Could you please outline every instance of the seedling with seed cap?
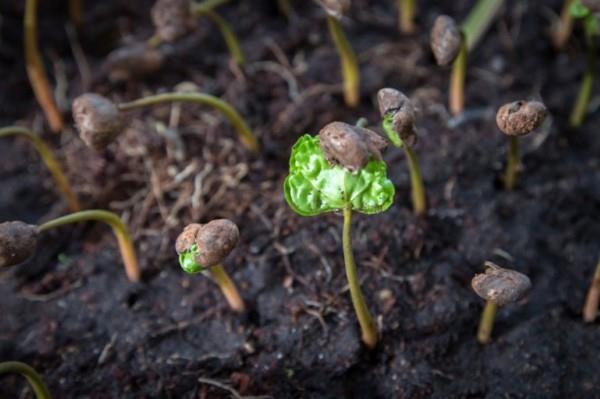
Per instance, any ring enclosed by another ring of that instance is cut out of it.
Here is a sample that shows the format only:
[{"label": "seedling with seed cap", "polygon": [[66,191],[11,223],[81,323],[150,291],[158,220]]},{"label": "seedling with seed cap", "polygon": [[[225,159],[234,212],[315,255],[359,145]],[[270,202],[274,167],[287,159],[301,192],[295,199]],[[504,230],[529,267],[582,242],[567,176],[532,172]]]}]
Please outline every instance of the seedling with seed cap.
[{"label": "seedling with seed cap", "polygon": [[237,245],[239,238],[239,231],[237,226],[231,221],[227,219],[218,219],[205,224],[191,224],[186,227],[176,240],[176,250],[179,256],[179,264],[185,272],[190,274],[203,273],[209,275],[220,288],[231,308],[235,311],[240,313],[245,311],[245,304],[233,281],[222,266],[222,262]]},{"label": "seedling with seed cap", "polygon": [[352,248],[351,225],[353,212],[372,214],[383,212],[393,204],[395,190],[393,185],[387,177],[385,164],[381,157],[381,152],[387,145],[386,140],[372,131],[340,122],[334,122],[325,126],[320,132],[318,136],[304,135],[294,145],[290,159],[289,173],[284,183],[284,195],[289,206],[297,213],[303,216],[314,216],[329,212],[342,212],[344,218],[342,239],[345,268],[353,305],[362,331],[362,340],[368,348],[374,348],[379,340],[376,326],[366,304],[361,290]]},{"label": "seedling with seed cap", "polygon": [[99,221],[110,225],[117,239],[127,276],[131,282],[137,282],[141,278],[134,246],[129,231],[119,216],[111,212],[103,210],[87,210],[70,214],[51,220],[40,225],[32,225],[19,221],[13,221],[0,223],[0,268],[20,264],[35,253],[39,234],[64,225],[89,221]]}]

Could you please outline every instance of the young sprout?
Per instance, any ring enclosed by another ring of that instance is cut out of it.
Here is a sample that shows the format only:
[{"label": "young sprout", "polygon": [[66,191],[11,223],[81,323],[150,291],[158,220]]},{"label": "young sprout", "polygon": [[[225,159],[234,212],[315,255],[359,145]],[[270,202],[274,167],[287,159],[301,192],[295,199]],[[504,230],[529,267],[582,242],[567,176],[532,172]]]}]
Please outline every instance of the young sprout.
[{"label": "young sprout", "polygon": [[75,99],[72,108],[74,120],[81,137],[88,146],[97,150],[103,149],[121,133],[125,124],[123,112],[139,108],[170,102],[188,102],[211,106],[222,112],[230,121],[237,130],[243,145],[251,151],[256,153],[259,149],[259,145],[254,135],[244,120],[233,107],[224,101],[214,96],[202,93],[167,93],[147,96],[131,102],[116,104],[106,98],[96,94],[86,93]]},{"label": "young sprout", "polygon": [[0,267],[11,266],[21,263],[35,252],[38,235],[42,232],[68,224],[89,221],[98,221],[108,224],[112,229],[117,239],[127,276],[132,283],[140,280],[140,273],[133,243],[129,232],[126,226],[116,214],[102,210],[87,210],[69,214],[49,221],[38,226],[30,225],[17,221],[0,223]]},{"label": "young sprout", "polygon": [[436,18],[431,33],[431,48],[438,65],[445,66],[452,63],[452,70],[450,79],[449,98],[449,107],[452,115],[459,115],[464,111],[465,97],[465,84],[468,52],[472,51],[490,25],[505,0],[479,0],[469,14],[463,25],[459,28],[455,21],[449,16],[441,15]]},{"label": "young sprout", "polygon": [[344,98],[346,105],[353,108],[357,107],[360,100],[360,73],[357,58],[344,33],[340,23],[342,16],[347,12],[350,7],[350,0],[316,0],[319,5],[326,11],[328,28],[335,45],[341,61],[344,90]]},{"label": "young sprout", "polygon": [[381,158],[381,151],[386,147],[386,140],[370,130],[353,126],[340,122],[334,122],[325,126],[317,136],[307,135],[302,136],[293,147],[290,159],[289,173],[284,183],[284,193],[286,201],[295,212],[303,216],[313,216],[328,212],[337,212],[342,211],[344,220],[342,237],[345,268],[352,301],[362,332],[362,340],[368,348],[374,348],[378,340],[377,328],[370,314],[361,291],[352,249],[351,226],[353,211],[368,214],[382,213],[393,204],[395,188],[387,177],[385,163]]},{"label": "young sprout", "polygon": [[24,27],[24,50],[27,73],[36,98],[43,110],[50,127],[53,132],[60,132],[64,126],[63,119],[53,96],[53,91],[46,75],[37,42],[37,0],[25,0]]},{"label": "young sprout", "polygon": [[411,34],[415,32],[415,27],[414,20],[416,12],[416,0],[397,0],[399,13],[399,29],[401,33],[407,34]]},{"label": "young sprout", "polygon": [[564,0],[563,6],[561,11],[560,18],[556,22],[553,28],[552,39],[553,46],[559,51],[563,49],[567,42],[572,32],[573,26],[573,18],[570,9],[572,4],[574,0]]},{"label": "young sprout", "polygon": [[531,287],[531,280],[525,275],[513,270],[503,268],[489,261],[484,263],[487,268],[484,273],[475,275],[471,283],[472,287],[476,294],[486,301],[485,307],[481,317],[477,337],[478,341],[482,344],[486,344],[490,341],[496,312],[499,307],[520,300]]},{"label": "young sprout", "polygon": [[570,10],[572,16],[583,21],[584,28],[587,47],[587,63],[580,87],[579,93],[570,116],[569,122],[572,127],[576,128],[581,125],[587,112],[596,76],[597,62],[597,48],[596,42],[600,34],[599,20],[596,13],[600,12],[600,5],[592,1],[575,0],[571,5]]},{"label": "young sprout", "polygon": [[229,1],[227,0],[206,0],[202,2],[192,3],[188,0],[157,0],[151,10],[152,19],[156,29],[155,34],[149,41],[150,47],[155,47],[159,45],[163,42],[171,43],[186,35],[196,27],[196,22],[195,17],[200,16],[204,16],[211,20],[219,29],[234,60],[240,66],[245,63],[245,57],[238,40],[235,34],[227,22],[214,11],[216,7]]},{"label": "young sprout", "polygon": [[179,256],[179,262],[183,270],[188,274],[208,273],[219,287],[232,309],[237,312],[241,313],[245,311],[245,305],[234,283],[222,266],[223,261],[237,245],[239,238],[239,231],[235,223],[227,219],[218,219],[205,224],[191,224],[185,227],[177,239],[175,248]]},{"label": "young sprout", "polygon": [[543,122],[547,113],[546,107],[541,102],[520,100],[508,103],[499,108],[496,117],[496,121],[497,125],[502,132],[509,137],[509,146],[507,154],[507,163],[504,178],[505,189],[509,191],[513,191],[516,185],[519,166],[520,162],[519,155],[519,144],[518,137],[528,134],[540,126]]},{"label": "young sprout", "polygon": [[81,209],[80,203],[72,189],[66,176],[60,164],[55,158],[47,144],[37,135],[25,128],[14,126],[0,128],[0,138],[12,136],[22,137],[30,141],[50,172],[59,190],[63,195],[71,211],[76,212]]},{"label": "young sprout", "polygon": [[599,258],[593,278],[588,291],[585,304],[583,310],[583,320],[588,323],[595,321],[598,313],[598,308],[600,300],[600,260]]},{"label": "young sprout", "polygon": [[404,94],[397,90],[390,88],[379,89],[378,96],[377,95],[379,105],[380,113],[383,119],[382,124],[384,130],[392,144],[398,148],[403,148],[408,161],[411,183],[411,193],[414,212],[418,215],[423,215],[426,211],[426,194],[421,174],[416,155],[413,149],[417,139],[415,124],[415,116],[414,109],[410,101]]},{"label": "young sprout", "polygon": [[7,374],[19,374],[26,378],[32,389],[36,398],[37,399],[51,399],[51,395],[46,385],[41,377],[33,368],[26,364],[18,361],[7,361],[3,362],[0,362],[0,375]]}]

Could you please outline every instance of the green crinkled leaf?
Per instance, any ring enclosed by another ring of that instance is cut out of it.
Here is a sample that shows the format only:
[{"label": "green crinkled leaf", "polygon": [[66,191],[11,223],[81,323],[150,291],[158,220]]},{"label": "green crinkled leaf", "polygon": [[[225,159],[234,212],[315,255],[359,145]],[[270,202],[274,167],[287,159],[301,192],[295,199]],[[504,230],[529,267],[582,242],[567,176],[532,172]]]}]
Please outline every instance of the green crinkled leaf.
[{"label": "green crinkled leaf", "polygon": [[327,212],[342,210],[347,204],[351,204],[353,210],[367,214],[375,214],[386,210],[393,202],[395,190],[393,184],[386,176],[386,164],[382,161],[370,160],[366,166],[358,172],[354,174],[342,167],[331,165],[325,158],[320,146],[318,136],[304,135],[296,143],[292,149],[290,160],[289,174],[284,183],[284,194],[287,202],[294,211],[303,216],[312,216]]},{"label": "green crinkled leaf", "polygon": [[394,130],[393,126],[393,113],[389,113],[384,116],[382,123],[382,126],[387,136],[394,146],[401,148],[404,144],[402,139],[398,133]]},{"label": "green crinkled leaf", "polygon": [[196,244],[193,244],[189,249],[179,254],[179,261],[180,265],[185,272],[189,274],[195,274],[205,270],[207,268],[197,262],[196,259],[199,253],[199,251]]}]

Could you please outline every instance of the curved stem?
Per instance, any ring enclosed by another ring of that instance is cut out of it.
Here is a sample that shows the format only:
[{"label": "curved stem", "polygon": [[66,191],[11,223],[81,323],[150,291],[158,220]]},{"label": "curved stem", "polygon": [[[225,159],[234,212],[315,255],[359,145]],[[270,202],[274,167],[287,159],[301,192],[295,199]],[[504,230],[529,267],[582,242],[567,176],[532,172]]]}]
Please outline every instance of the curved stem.
[{"label": "curved stem", "polygon": [[62,168],[45,142],[38,136],[26,128],[15,126],[9,126],[0,129],[0,137],[19,136],[24,138],[30,141],[40,156],[50,172],[58,188],[63,195],[68,204],[70,210],[74,212],[80,211],[81,207],[77,197],[72,190],[67,178]]},{"label": "curved stem", "polygon": [[63,225],[93,220],[103,222],[110,225],[117,239],[120,251],[123,261],[126,273],[130,281],[134,282],[138,282],[140,278],[140,272],[134,246],[128,229],[122,221],[119,216],[111,212],[103,210],[87,210],[63,216],[47,222],[38,227],[39,232],[46,231]]},{"label": "curved stem", "polygon": [[593,322],[597,316],[600,297],[600,260],[599,258],[593,278],[588,291],[585,304],[583,310],[583,320],[588,323]]},{"label": "curved stem", "polygon": [[517,180],[518,170],[520,160],[519,159],[519,144],[517,136],[509,136],[509,146],[507,154],[507,163],[504,178],[504,183],[506,191],[511,191],[515,188]]},{"label": "curved stem", "polygon": [[194,15],[199,15],[207,11],[213,10],[214,8],[227,3],[231,0],[204,0],[204,1],[192,3],[191,8]]},{"label": "curved stem", "polygon": [[465,102],[465,86],[468,52],[465,39],[465,35],[462,35],[462,38],[459,52],[452,65],[451,77],[450,78],[449,101],[449,106],[450,110],[453,115],[458,115],[463,114]]},{"label": "curved stem", "polygon": [[242,143],[251,151],[255,152],[259,151],[259,145],[254,135],[244,120],[234,108],[224,101],[214,96],[201,93],[165,93],[144,97],[134,101],[120,104],[118,106],[119,110],[123,111],[169,102],[189,102],[211,106],[219,110],[225,115],[238,131]]},{"label": "curved stem", "polygon": [[405,144],[404,149],[407,157],[410,174],[411,184],[411,192],[414,212],[418,215],[422,215],[426,213],[426,195],[423,181],[416,155],[411,147]]},{"label": "curved stem", "polygon": [[399,14],[399,28],[400,32],[407,34],[411,34],[415,32],[415,27],[414,20],[416,12],[416,0],[398,0]]},{"label": "curved stem", "polygon": [[221,264],[219,264],[209,268],[208,270],[216,284],[218,284],[230,307],[235,311],[242,314],[245,310],[245,305],[243,300],[237,289],[235,283],[231,279]]},{"label": "curved stem", "polygon": [[64,123],[60,112],[53,96],[52,90],[46,74],[39,50],[37,40],[37,0],[26,0],[25,4],[24,25],[24,50],[27,73],[36,98],[43,110],[52,131],[59,132],[62,130]]},{"label": "curved stem", "polygon": [[564,3],[561,12],[560,18],[557,23],[554,29],[552,37],[553,46],[558,50],[562,50],[567,42],[572,32],[573,26],[573,17],[571,16],[570,9],[573,0],[564,0]]},{"label": "curved stem", "polygon": [[215,12],[211,10],[204,11],[198,12],[195,14],[208,17],[219,29],[225,41],[229,51],[232,57],[236,63],[240,66],[245,65],[245,57],[237,37],[232,29],[225,19],[221,17]]},{"label": "curved stem", "polygon": [[11,373],[20,374],[26,378],[34,392],[36,399],[51,399],[51,395],[47,387],[38,373],[30,366],[24,363],[15,361],[0,362],[0,375]]},{"label": "curved stem", "polygon": [[491,339],[491,335],[498,306],[493,302],[487,301],[483,310],[478,330],[477,337],[478,342],[482,344],[487,344]]},{"label": "curved stem", "polygon": [[362,340],[368,348],[372,349],[376,346],[378,339],[378,335],[376,326],[370,314],[365,302],[360,286],[360,282],[358,277],[352,249],[351,231],[352,211],[351,207],[345,207],[343,211],[344,220],[343,229],[343,250],[346,273],[352,301],[362,332]]},{"label": "curved stem", "polygon": [[360,98],[360,75],[358,63],[356,56],[347,39],[338,20],[331,16],[327,16],[327,21],[329,30],[341,60],[344,86],[344,97],[346,105],[353,108],[358,105]]},{"label": "curved stem", "polygon": [[82,26],[83,22],[83,15],[82,0],[69,0],[68,4],[69,10],[69,15],[72,22],[74,26],[78,29]]},{"label": "curved stem", "polygon": [[[587,36],[587,64],[579,91],[578,96],[569,120],[571,127],[577,128],[582,124],[586,114],[593,89],[595,79],[597,64],[597,51],[595,41],[597,37],[588,33]],[[596,18],[592,16],[589,18]]]},{"label": "curved stem", "polygon": [[493,21],[497,13],[504,3],[504,0],[479,0],[470,12],[462,26],[462,30],[465,36],[466,44],[468,50],[471,52],[481,39]]}]

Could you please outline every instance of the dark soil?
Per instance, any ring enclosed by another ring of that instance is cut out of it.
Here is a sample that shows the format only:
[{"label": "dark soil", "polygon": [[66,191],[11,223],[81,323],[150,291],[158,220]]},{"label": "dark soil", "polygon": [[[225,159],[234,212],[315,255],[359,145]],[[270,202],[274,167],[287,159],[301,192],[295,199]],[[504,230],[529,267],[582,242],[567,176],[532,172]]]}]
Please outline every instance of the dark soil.
[{"label": "dark soil", "polygon": [[[277,12],[274,1],[238,1],[218,9],[239,34],[249,61],[245,75],[232,66],[221,36],[209,22],[201,22],[196,32],[173,46],[173,57],[161,72],[143,80],[112,85],[99,68],[106,54],[126,41],[144,40],[153,33],[148,14],[152,1],[85,1],[86,24],[79,38],[94,77],[90,89],[118,100],[133,99],[147,93],[172,90],[181,81],[192,81],[202,90],[225,98],[245,115],[265,146],[261,156],[250,156],[238,142],[235,131],[216,111],[184,105],[179,123],[168,123],[174,106],[162,106],[132,114],[132,124],[119,141],[100,154],[86,148],[70,127],[60,136],[49,133],[28,84],[22,54],[22,1],[3,2],[0,51],[0,120],[4,126],[18,122],[34,128],[54,145],[86,207],[108,208],[122,215],[135,235],[144,281],[133,285],[126,279],[113,236],[105,225],[82,225],[45,234],[35,257],[23,265],[0,272],[0,360],[24,360],[42,373],[56,398],[228,398],[230,393],[198,378],[224,382],[243,395],[267,395],[278,398],[600,398],[600,330],[597,323],[585,326],[581,320],[581,306],[600,251],[600,165],[599,112],[590,112],[582,129],[573,133],[565,127],[585,58],[579,29],[563,54],[554,53],[548,38],[549,17],[560,10],[560,1],[510,1],[469,60],[467,119],[451,126],[445,104],[449,70],[435,66],[428,47],[428,28],[440,12],[464,19],[473,1],[419,1],[418,36],[399,35],[391,1],[356,0],[344,26],[361,59],[362,103],[354,112],[342,103],[338,60],[327,32],[324,14],[310,2],[294,1],[295,14],[288,24]],[[291,146],[302,133],[314,133],[333,119],[352,123],[361,115],[377,126],[376,91],[386,86],[404,90],[418,105],[420,138],[417,148],[431,205],[427,217],[418,220],[411,212],[408,172],[402,152],[391,150],[386,154],[391,178],[397,186],[397,201],[387,213],[354,218],[354,248],[366,298],[381,327],[382,342],[371,353],[362,346],[343,271],[340,215],[300,218],[285,203],[281,190]],[[177,264],[173,241],[185,223],[206,221],[226,216],[240,225],[241,243],[225,263],[251,308],[244,317],[231,313],[215,286],[206,277],[185,275]],[[67,211],[44,168],[27,142],[6,139],[0,142],[0,219],[38,223]],[[523,170],[517,192],[501,191],[498,178],[505,162],[506,140],[495,126],[494,113],[499,104],[522,98],[542,99],[550,109],[551,122],[523,141]],[[474,340],[483,301],[470,290],[470,280],[487,259],[529,274],[534,287],[521,303],[506,306],[498,312],[493,342],[484,348]],[[66,11],[52,2],[41,2],[40,39],[49,73],[63,83],[65,116],[71,99],[85,90],[65,32]],[[1,377],[0,397],[31,397],[21,377]]]}]

